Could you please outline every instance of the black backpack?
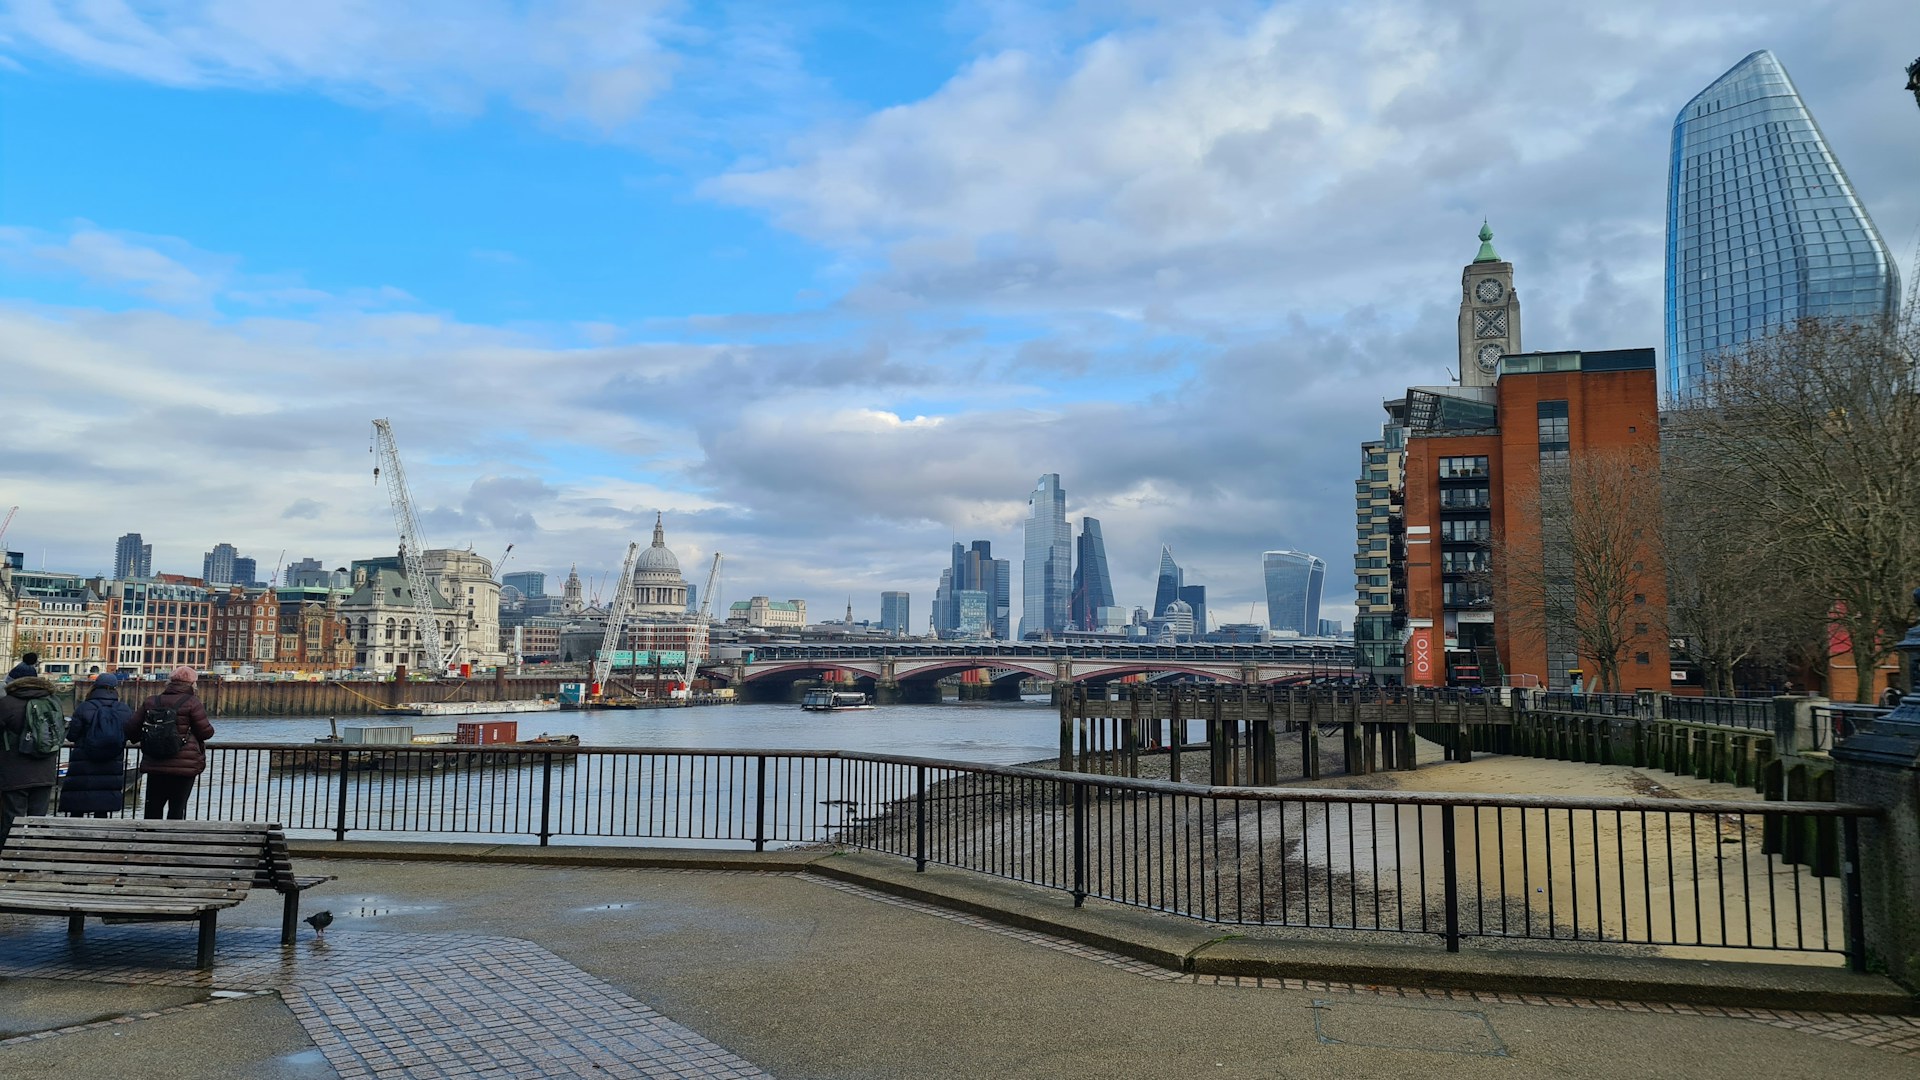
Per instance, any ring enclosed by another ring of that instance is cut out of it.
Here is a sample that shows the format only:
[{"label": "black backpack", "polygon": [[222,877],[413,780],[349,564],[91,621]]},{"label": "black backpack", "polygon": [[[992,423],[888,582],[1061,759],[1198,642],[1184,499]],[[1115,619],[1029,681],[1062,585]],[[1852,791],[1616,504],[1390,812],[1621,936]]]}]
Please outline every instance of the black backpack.
[{"label": "black backpack", "polygon": [[152,760],[163,760],[176,757],[186,745],[178,729],[179,709],[158,704],[157,699],[147,706],[140,742],[143,757]]}]

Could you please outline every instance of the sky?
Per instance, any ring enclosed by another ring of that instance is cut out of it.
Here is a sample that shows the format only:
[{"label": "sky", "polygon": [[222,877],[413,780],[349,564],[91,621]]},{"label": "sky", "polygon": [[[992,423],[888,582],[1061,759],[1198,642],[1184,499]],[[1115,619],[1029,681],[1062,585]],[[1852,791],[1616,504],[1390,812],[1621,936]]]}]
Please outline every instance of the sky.
[{"label": "sky", "polygon": [[1920,237],[1920,116],[1901,69],[1920,51],[1920,7],[1909,0],[1555,3],[1188,0],[676,3],[669,0],[305,0],[297,6],[234,0],[0,0],[0,509],[20,507],[3,540],[37,569],[110,573],[116,536],[141,532],[160,572],[199,574],[203,552],[228,541],[262,567],[313,556],[331,567],[394,550],[397,532],[370,453],[372,418],[391,419],[427,543],[481,554],[609,591],[628,541],[646,542],[657,514],[690,582],[724,553],[717,601],[804,598],[813,617],[877,618],[882,590],[907,590],[921,628],[951,542],[985,539],[1019,571],[1026,500],[1041,473],[1060,473],[1071,519],[1100,518],[1119,604],[1149,604],[1162,543],[1208,593],[1214,622],[1264,621],[1260,552],[1291,547],[1327,560],[1326,618],[1352,619],[1353,483],[1388,396],[1450,377],[1460,278],[1484,218],[1514,270],[1528,350],[1660,346],[1667,159],[1673,115],[1700,89],[1756,48],[1775,50],[1907,275]]}]

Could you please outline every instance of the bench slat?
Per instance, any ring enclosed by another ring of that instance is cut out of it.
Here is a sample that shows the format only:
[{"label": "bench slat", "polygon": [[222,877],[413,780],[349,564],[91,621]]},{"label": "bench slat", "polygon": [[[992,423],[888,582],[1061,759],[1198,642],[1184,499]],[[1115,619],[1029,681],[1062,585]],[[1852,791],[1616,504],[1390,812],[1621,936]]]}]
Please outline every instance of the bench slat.
[{"label": "bench slat", "polygon": [[104,860],[130,865],[220,868],[241,868],[251,872],[258,864],[258,859],[230,853],[185,854],[181,853],[150,853],[132,850],[117,852],[105,849],[81,851],[63,851],[41,850],[15,852],[10,844],[6,858],[0,861],[0,874],[28,865],[41,867],[96,862]]},{"label": "bench slat", "polygon": [[245,896],[252,882],[227,878],[157,878],[153,876],[127,876],[109,871],[96,874],[62,874],[56,878],[26,878],[0,884],[0,892],[89,892],[135,894],[197,894],[201,896]]}]

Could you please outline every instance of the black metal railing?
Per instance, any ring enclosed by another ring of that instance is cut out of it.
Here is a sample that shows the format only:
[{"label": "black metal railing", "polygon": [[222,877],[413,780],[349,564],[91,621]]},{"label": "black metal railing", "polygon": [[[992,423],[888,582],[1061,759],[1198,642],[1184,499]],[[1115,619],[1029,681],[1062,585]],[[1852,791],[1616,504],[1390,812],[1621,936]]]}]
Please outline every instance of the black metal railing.
[{"label": "black metal railing", "polygon": [[1818,701],[1812,705],[1813,739],[1815,749],[1830,750],[1841,741],[1857,733],[1871,729],[1875,721],[1893,711],[1888,707],[1826,701]]},{"label": "black metal railing", "polygon": [[1557,712],[1572,712],[1618,716],[1646,716],[1648,707],[1638,695],[1555,691],[1532,691],[1528,697],[1529,707],[1538,711]]},{"label": "black metal railing", "polygon": [[1661,698],[1663,719],[1748,729],[1769,730],[1773,728],[1775,712],[1772,698],[1715,698],[1669,695]]},{"label": "black metal railing", "polygon": [[1729,802],[1223,788],[849,752],[680,749],[366,746],[215,743],[191,804],[192,817],[276,821],[295,835],[468,836],[737,848],[834,843],[1069,892],[1078,903],[1089,897],[1220,923],[1435,936],[1452,949],[1474,937],[1846,953],[1856,966],[1865,961],[1859,926],[1858,823],[1871,809],[1829,803]]}]

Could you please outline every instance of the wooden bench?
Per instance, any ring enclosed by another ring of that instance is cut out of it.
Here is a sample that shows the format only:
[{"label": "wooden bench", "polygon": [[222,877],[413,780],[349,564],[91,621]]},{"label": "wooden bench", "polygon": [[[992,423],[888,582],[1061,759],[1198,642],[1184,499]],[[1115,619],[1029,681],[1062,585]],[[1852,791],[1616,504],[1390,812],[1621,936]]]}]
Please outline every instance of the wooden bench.
[{"label": "wooden bench", "polygon": [[252,886],[256,888],[271,888],[283,896],[281,945],[294,945],[299,917],[300,896],[305,889],[334,879],[334,875],[294,875],[284,830],[277,826],[266,826],[268,830],[261,858],[255,870]]},{"label": "wooden bench", "polygon": [[244,901],[267,849],[269,827],[257,824],[126,819],[30,817],[17,820],[0,859],[0,912],[68,916],[70,936],[82,935],[86,915],[123,917],[133,920],[193,920],[199,923],[197,966],[211,968],[218,911]]}]

